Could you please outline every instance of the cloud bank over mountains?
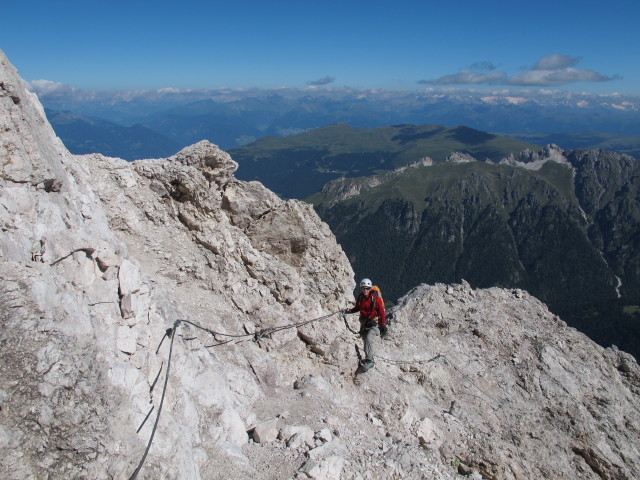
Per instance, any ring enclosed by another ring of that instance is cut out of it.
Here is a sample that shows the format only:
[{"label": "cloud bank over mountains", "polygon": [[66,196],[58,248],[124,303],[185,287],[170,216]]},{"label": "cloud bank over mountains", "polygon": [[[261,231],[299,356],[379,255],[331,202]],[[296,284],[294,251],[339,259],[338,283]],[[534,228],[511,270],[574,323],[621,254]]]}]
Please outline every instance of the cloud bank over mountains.
[{"label": "cloud bank over mountains", "polygon": [[[82,89],[58,82],[42,79],[27,82],[29,90],[37,94],[44,104],[57,100],[65,103],[84,102],[124,102],[136,100],[153,101],[165,100],[179,102],[210,100],[218,102],[231,102],[253,96],[262,97],[276,94],[288,98],[294,98],[310,95],[320,95],[330,98],[341,98],[355,95],[361,98],[388,100],[414,95],[438,97],[444,96],[464,98],[468,100],[490,96],[509,98],[516,94],[521,98],[540,103],[553,103],[570,99],[576,102],[599,104],[625,100],[635,111],[640,105],[640,96],[615,93],[599,93],[576,92],[533,87],[554,87],[570,81],[606,81],[616,79],[588,70],[580,70],[572,67],[552,68],[552,56],[542,58],[529,72],[509,77],[503,72],[480,73],[468,70],[434,80],[423,80],[417,83],[431,86],[412,90],[372,89],[330,85],[337,79],[330,76],[308,81],[306,88],[290,87],[268,88],[244,88],[182,89],[171,87],[152,89],[100,91]],[[454,87],[462,84],[479,85],[493,85],[498,88],[481,90]],[[480,62],[472,65],[473,69],[497,69],[491,62]]]},{"label": "cloud bank over mountains", "polygon": [[[360,89],[332,85],[333,77],[327,76],[311,82],[304,88],[285,87],[268,89],[252,88],[186,89],[168,87],[152,90],[106,91],[91,91],[45,80],[32,81],[30,86],[50,114],[69,112],[92,119],[105,120],[127,128],[141,125],[185,147],[206,137],[225,149],[247,144],[265,136],[285,136],[336,123],[345,123],[354,127],[369,128],[402,124],[440,124],[450,126],[462,125],[488,132],[540,133],[553,134],[584,131],[601,132],[618,135],[637,135],[640,122],[640,97],[620,94],[599,94],[569,91],[558,88],[498,85],[475,88],[444,85],[423,87],[410,90]],[[531,71],[539,75],[549,71],[559,72],[574,67],[578,59],[550,56],[540,60]],[[484,75],[493,75],[497,84],[501,78],[500,67],[484,61],[474,66],[485,69]],[[70,119],[69,115],[57,115],[58,120]],[[64,129],[71,127],[67,120]],[[524,76],[519,82],[526,83]]]},{"label": "cloud bank over mountains", "polygon": [[[575,68],[582,58],[555,53],[541,58],[524,73],[510,76],[506,73],[501,71],[494,71],[497,67],[491,62],[486,61],[474,63],[469,69],[435,79],[418,81],[418,84],[429,85],[503,85],[521,87],[548,87],[564,85],[579,82],[606,82],[622,79],[619,75],[608,76],[592,70]],[[490,72],[484,73],[478,70],[486,70]]]},{"label": "cloud bank over mountains", "polygon": [[335,78],[330,76],[326,76],[324,77],[319,79],[306,82],[307,85],[312,86],[318,86],[327,85],[334,82]]}]

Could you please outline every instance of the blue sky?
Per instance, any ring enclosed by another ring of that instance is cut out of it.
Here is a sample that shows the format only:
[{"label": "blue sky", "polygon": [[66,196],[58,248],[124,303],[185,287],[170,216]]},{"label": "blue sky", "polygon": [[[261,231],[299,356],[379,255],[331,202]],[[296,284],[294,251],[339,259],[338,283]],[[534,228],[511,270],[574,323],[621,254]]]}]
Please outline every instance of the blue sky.
[{"label": "blue sky", "polygon": [[366,1],[193,1],[120,1],[100,2],[50,1],[11,2],[3,7],[0,47],[26,81],[43,79],[92,90],[121,90],[166,88],[273,87],[303,87],[314,84],[340,87],[393,89],[452,88],[547,88],[582,92],[640,94],[640,4],[637,0],[581,1],[567,0],[526,2],[518,0]]}]

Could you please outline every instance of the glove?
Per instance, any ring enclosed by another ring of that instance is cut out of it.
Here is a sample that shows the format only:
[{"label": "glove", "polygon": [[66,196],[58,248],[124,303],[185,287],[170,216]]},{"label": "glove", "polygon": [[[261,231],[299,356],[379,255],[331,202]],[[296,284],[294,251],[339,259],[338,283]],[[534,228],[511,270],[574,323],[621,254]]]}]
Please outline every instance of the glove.
[{"label": "glove", "polygon": [[387,334],[388,330],[387,326],[385,325],[379,325],[379,329],[381,337],[383,337]]},{"label": "glove", "polygon": [[345,309],[343,312],[343,314],[348,314],[352,313],[351,310],[352,309]]}]

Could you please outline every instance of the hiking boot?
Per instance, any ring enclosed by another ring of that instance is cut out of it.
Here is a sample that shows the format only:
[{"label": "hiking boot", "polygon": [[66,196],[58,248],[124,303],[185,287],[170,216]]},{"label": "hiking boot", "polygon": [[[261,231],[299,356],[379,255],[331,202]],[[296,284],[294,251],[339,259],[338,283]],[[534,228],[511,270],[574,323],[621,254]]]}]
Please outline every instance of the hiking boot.
[{"label": "hiking boot", "polygon": [[362,373],[363,373],[374,367],[375,364],[373,360],[367,360],[364,360],[361,365],[361,369]]}]

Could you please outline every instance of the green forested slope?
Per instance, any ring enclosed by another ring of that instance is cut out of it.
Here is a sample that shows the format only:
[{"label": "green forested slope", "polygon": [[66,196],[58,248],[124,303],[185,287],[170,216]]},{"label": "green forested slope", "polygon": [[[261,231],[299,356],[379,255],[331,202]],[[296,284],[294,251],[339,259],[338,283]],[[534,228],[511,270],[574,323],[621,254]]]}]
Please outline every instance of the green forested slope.
[{"label": "green forested slope", "polygon": [[356,128],[343,124],[335,124],[287,137],[267,137],[247,146],[232,149],[228,151],[240,165],[236,175],[240,180],[259,180],[266,186],[283,197],[292,198],[305,198],[321,189],[324,184],[336,178],[366,176],[396,168],[416,161],[427,156],[437,162],[442,161],[453,152],[468,153],[481,160],[498,161],[509,154],[538,146],[512,138],[496,136],[466,127],[447,128],[441,125],[400,125],[371,129]]}]

